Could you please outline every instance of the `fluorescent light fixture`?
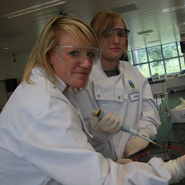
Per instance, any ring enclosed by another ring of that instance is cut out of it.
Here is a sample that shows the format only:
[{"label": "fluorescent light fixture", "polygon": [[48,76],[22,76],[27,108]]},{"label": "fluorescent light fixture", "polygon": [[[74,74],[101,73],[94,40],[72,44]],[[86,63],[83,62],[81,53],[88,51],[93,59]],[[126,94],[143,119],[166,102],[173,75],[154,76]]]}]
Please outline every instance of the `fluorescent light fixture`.
[{"label": "fluorescent light fixture", "polygon": [[144,30],[146,31],[138,32],[137,33],[138,35],[147,34],[153,32],[153,30]]},{"label": "fluorescent light fixture", "polygon": [[23,15],[33,12],[38,11],[42,9],[44,9],[54,6],[65,3],[68,1],[66,0],[53,0],[40,4],[33,6],[20,10],[13,12],[3,15],[1,15],[1,17],[12,18]]},{"label": "fluorescent light fixture", "polygon": [[155,41],[150,41],[148,42],[149,44],[157,42],[160,42],[160,40],[153,40]]},{"label": "fluorescent light fixture", "polygon": [[185,8],[185,5],[181,5],[179,6],[178,6],[170,8],[163,9],[162,8],[161,13],[165,13],[166,12],[175,10],[180,9],[181,9]]},{"label": "fluorescent light fixture", "polygon": [[9,47],[5,47],[2,49],[7,50],[9,49]]}]

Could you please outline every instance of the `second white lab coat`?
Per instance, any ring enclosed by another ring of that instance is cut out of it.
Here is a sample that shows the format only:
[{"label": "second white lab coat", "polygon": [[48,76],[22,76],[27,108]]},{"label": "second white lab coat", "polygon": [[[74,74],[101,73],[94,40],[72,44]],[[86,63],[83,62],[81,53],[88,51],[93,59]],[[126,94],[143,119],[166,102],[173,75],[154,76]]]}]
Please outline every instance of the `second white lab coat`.
[{"label": "second white lab coat", "polygon": [[[133,66],[128,62],[123,61],[119,61],[118,66],[120,72],[119,76],[107,77],[101,67],[101,63],[99,60],[93,67],[89,78],[89,82],[85,90],[77,94],[74,94],[74,97],[80,106],[83,118],[85,120],[89,130],[91,133],[98,140],[92,140],[90,141],[96,151],[101,152],[105,157],[109,157],[116,161],[117,159],[124,158],[124,149],[127,142],[134,137],[131,134],[121,131],[117,134],[114,135],[112,139],[108,138],[100,138],[101,136],[94,129],[96,123],[95,118],[92,118],[91,111],[94,110],[99,110],[103,108],[105,112],[112,112],[122,118],[123,122],[128,125],[132,128],[135,129],[141,134],[147,135],[151,140],[155,139],[157,132],[157,130],[161,123],[154,99],[151,90],[150,86],[146,78],[139,72],[137,68]],[[96,141],[99,140],[100,142]]]},{"label": "second white lab coat", "polygon": [[67,92],[69,99],[65,97],[62,93],[66,86],[60,79],[54,84],[47,78],[42,70],[38,68],[33,68],[31,75],[31,79],[37,84],[31,85],[26,83],[20,84],[12,95],[0,114],[0,184],[3,185],[85,185],[134,185],[154,185],[158,184],[163,185],[167,185],[171,177],[167,170],[163,167],[163,161],[157,158],[153,159],[147,164],[134,162],[124,165],[117,164],[110,159],[106,159],[99,153],[95,152],[93,148],[87,140],[90,136],[86,130],[85,126],[76,103]]}]

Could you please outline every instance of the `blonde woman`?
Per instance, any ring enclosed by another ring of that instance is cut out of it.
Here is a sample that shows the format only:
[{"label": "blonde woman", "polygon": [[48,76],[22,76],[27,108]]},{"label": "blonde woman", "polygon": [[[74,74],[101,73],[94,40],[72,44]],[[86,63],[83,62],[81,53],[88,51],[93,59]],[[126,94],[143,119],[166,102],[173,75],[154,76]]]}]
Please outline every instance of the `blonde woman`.
[{"label": "blonde woman", "polygon": [[[96,63],[100,56],[100,52],[98,42],[93,32],[89,26],[77,18],[69,16],[56,16],[48,22],[40,36],[31,54],[22,83],[17,88],[5,106],[0,115],[0,185],[7,185],[87,185],[114,184],[134,184],[131,182],[138,180],[137,184],[166,184],[171,177],[167,170],[163,167],[165,163],[159,160],[157,164],[153,161],[151,165],[139,163],[129,163],[125,165],[118,164],[109,159],[105,159],[101,154],[96,152],[88,141],[88,138],[92,137],[88,132],[81,116],[79,108],[68,91],[69,87],[78,88],[84,88],[93,64]],[[118,118],[118,122],[122,123],[122,119]],[[166,173],[162,177],[161,172]],[[175,173],[174,177],[178,178]],[[139,170],[140,175],[137,175]]]},{"label": "blonde woman", "polygon": [[[116,161],[119,159],[128,157],[146,148],[149,144],[149,142],[139,137],[136,137],[128,133],[118,130],[116,125],[112,125],[112,127],[105,125],[100,125],[97,130],[96,121],[91,114],[91,110],[103,108],[105,112],[111,112],[119,116],[125,124],[138,131],[138,133],[152,140],[156,138],[157,130],[161,124],[159,116],[151,90],[150,86],[146,78],[139,72],[137,68],[133,66],[127,61],[122,61],[119,59],[124,52],[127,56],[128,44],[128,39],[129,31],[125,23],[120,14],[113,12],[109,10],[105,10],[97,13],[91,22],[91,26],[95,32],[99,40],[100,48],[102,51],[100,60],[94,65],[89,79],[89,83],[86,90],[76,95],[75,97],[81,108],[83,117],[87,125],[90,125],[90,132],[94,135],[94,139],[91,142],[95,149],[106,157],[108,157]],[[99,131],[100,130],[105,132],[109,131],[109,135],[106,135]],[[115,130],[117,130],[116,135]]]}]

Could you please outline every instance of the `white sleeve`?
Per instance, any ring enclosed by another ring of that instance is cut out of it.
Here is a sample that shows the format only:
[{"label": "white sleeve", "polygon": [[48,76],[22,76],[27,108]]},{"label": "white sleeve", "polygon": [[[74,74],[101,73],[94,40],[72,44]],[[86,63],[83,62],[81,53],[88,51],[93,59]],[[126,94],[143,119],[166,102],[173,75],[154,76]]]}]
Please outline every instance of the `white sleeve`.
[{"label": "white sleeve", "polygon": [[170,182],[169,180],[169,184],[176,183],[174,182],[179,182],[178,176],[175,168],[177,167],[175,167],[176,163],[175,165],[176,161],[175,160],[171,160],[165,163],[163,163],[163,167],[170,173],[171,177]]},{"label": "white sleeve", "polygon": [[36,170],[54,179],[62,184],[89,185],[101,184],[110,185],[112,184],[121,185],[125,184],[130,185],[136,184],[149,185],[147,184],[154,185],[158,184],[163,185],[167,185],[171,175],[162,167],[162,162],[157,159],[155,160],[159,162],[155,162],[150,165],[144,163],[132,162],[125,165],[117,164],[110,159],[106,159],[99,153],[94,151],[91,145],[88,143],[87,138],[80,126],[79,120],[74,111],[72,111],[69,107],[64,105],[64,106],[54,108],[48,112],[43,114],[36,118],[32,126],[23,136],[21,144],[24,159]]},{"label": "white sleeve", "polygon": [[150,86],[146,79],[143,86],[142,107],[142,112],[141,117],[138,124],[138,131],[140,134],[148,136],[152,140],[156,138],[157,132],[157,130],[161,124],[159,114],[155,104],[155,102],[153,98]]}]

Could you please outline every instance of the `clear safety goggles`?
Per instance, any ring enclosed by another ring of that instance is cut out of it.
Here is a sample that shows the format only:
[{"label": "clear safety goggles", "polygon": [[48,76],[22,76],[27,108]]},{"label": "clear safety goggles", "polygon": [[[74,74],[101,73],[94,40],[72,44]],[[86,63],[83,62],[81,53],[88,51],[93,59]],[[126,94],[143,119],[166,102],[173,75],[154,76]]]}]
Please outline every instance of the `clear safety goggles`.
[{"label": "clear safety goggles", "polygon": [[55,54],[56,54],[61,61],[65,63],[72,64],[77,63],[75,64],[80,64],[84,62],[86,58],[88,59],[89,63],[93,65],[93,64],[97,62],[101,55],[101,50],[95,47],[83,46],[68,46],[62,45],[64,46],[56,46],[54,49]]},{"label": "clear safety goggles", "polygon": [[104,40],[108,42],[112,42],[115,38],[116,36],[118,37],[120,41],[126,41],[128,37],[128,35],[130,31],[131,30],[120,28],[113,28],[107,31],[102,32],[104,33]]}]

